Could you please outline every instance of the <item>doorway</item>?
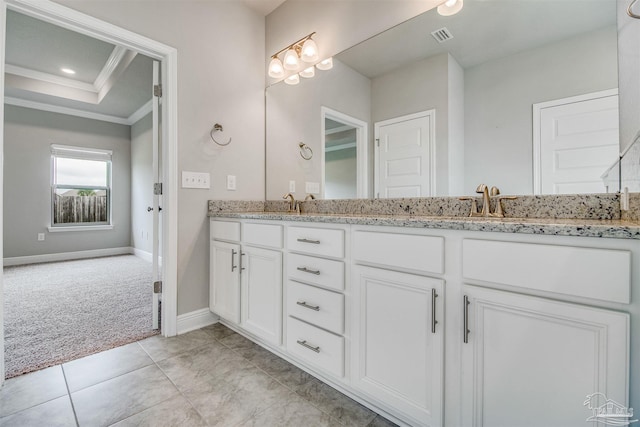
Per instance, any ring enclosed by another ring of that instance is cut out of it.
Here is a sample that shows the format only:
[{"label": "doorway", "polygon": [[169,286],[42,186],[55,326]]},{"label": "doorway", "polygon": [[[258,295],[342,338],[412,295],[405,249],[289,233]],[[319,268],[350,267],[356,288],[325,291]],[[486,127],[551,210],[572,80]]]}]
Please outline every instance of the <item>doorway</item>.
[{"label": "doorway", "polygon": [[[163,335],[172,336],[176,334],[177,311],[176,262],[177,222],[177,146],[176,130],[177,112],[176,98],[177,84],[176,72],[177,66],[177,53],[174,49],[128,31],[51,2],[33,2],[26,0],[0,0],[0,22],[6,23],[7,9],[69,29],[116,45],[147,56],[161,62],[161,80],[163,96],[161,118],[161,136],[163,143],[161,157],[164,161],[160,173],[162,188],[162,210],[163,220],[161,225],[163,238],[161,251],[164,255],[161,270],[163,279],[162,292],[162,311]],[[4,96],[5,83],[3,78],[5,74],[4,50],[5,46],[5,30],[0,33],[0,95]],[[0,126],[0,148],[4,149],[4,121]],[[4,116],[4,103],[0,107],[0,113]],[[1,339],[0,344],[3,350],[5,340]],[[4,370],[4,358],[0,367]]]},{"label": "doorway", "polygon": [[424,112],[403,116],[375,123],[375,138],[376,142],[374,167],[375,175],[375,198],[426,197],[435,195],[435,110],[429,110]]}]

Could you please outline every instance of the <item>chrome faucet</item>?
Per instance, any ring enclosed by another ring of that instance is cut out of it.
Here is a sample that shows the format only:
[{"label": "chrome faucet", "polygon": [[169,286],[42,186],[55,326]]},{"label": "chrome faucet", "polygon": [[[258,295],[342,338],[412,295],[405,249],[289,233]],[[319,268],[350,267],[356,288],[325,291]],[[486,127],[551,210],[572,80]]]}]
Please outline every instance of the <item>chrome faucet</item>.
[{"label": "chrome faucet", "polygon": [[[504,199],[516,199],[516,196],[502,196],[498,197],[500,194],[500,190],[494,186],[490,189],[486,184],[481,184],[477,187],[476,192],[482,194],[482,207],[481,211],[478,211],[477,201],[475,197],[460,197],[459,200],[472,200],[470,217],[496,217],[501,218],[505,217],[501,202]],[[496,198],[495,209],[493,213],[491,210],[491,198]]]},{"label": "chrome faucet", "polygon": [[310,193],[309,195],[308,193],[304,200],[305,202],[311,200],[315,200],[315,196],[314,195]]},{"label": "chrome faucet", "polygon": [[299,202],[295,200],[294,196],[290,193],[288,193],[283,196],[283,199],[288,199],[289,201],[289,205],[288,212],[295,212],[299,214],[300,212],[300,206]]}]

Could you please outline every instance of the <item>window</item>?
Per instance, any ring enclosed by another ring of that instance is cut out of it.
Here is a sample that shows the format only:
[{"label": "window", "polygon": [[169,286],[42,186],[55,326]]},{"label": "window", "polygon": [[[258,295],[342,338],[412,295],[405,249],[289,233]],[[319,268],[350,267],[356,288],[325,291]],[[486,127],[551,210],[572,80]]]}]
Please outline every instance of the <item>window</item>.
[{"label": "window", "polygon": [[52,214],[51,223],[52,227],[111,225],[111,151],[58,145],[52,145]]}]

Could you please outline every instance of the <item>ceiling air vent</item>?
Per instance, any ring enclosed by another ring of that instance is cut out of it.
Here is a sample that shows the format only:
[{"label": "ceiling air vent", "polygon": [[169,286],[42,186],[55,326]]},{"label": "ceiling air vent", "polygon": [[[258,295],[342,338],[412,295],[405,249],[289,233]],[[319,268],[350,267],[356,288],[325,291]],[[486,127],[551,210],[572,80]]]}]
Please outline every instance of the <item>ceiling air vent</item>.
[{"label": "ceiling air vent", "polygon": [[431,35],[435,38],[438,43],[442,43],[449,40],[453,38],[453,36],[449,30],[445,27],[442,28],[432,32]]}]

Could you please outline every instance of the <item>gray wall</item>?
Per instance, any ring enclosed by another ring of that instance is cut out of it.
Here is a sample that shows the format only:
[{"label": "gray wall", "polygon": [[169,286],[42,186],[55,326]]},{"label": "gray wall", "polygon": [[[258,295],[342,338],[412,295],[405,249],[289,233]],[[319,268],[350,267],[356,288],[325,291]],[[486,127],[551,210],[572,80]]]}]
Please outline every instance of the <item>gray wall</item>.
[{"label": "gray wall", "polygon": [[[309,181],[321,183],[322,150],[321,145],[321,106],[327,107],[360,120],[370,123],[371,88],[369,79],[336,60],[333,69],[326,73],[318,71],[313,79],[301,79],[301,83],[293,87],[280,82],[267,89],[267,189],[266,196],[268,200],[279,199],[289,191],[289,180],[296,180],[296,191],[293,195],[298,199],[305,197],[305,182]],[[312,148],[314,154],[311,160],[303,160],[299,154],[298,142],[303,141]]]},{"label": "gray wall", "polygon": [[[618,10],[617,14],[618,30],[619,69],[620,131],[620,138],[621,153],[630,147],[640,129],[640,73],[640,20],[628,16],[627,9],[632,0],[617,0]],[[640,5],[635,4],[633,13],[640,14]]]},{"label": "gray wall", "polygon": [[[210,172],[211,176],[211,190],[178,189],[178,315],[208,307],[209,251],[207,201],[213,199],[264,200],[264,143],[265,19],[239,1],[165,1],[57,0],[61,4],[176,48],[178,53],[178,167],[180,171]],[[226,147],[214,146],[209,137],[209,132],[215,123],[223,124],[226,135],[233,137],[233,143]],[[226,174],[237,175],[237,191],[226,191]]]},{"label": "gray wall", "polygon": [[[4,151],[4,257],[27,256],[130,246],[130,223],[130,127],[116,124],[11,106],[5,106]],[[51,151],[50,144],[69,145],[113,150],[112,165],[112,212],[113,230],[48,233],[47,229],[51,220]],[[37,233],[45,233],[45,241],[37,241]]]},{"label": "gray wall", "polygon": [[344,199],[357,198],[357,149],[355,147],[351,148],[327,152],[325,154],[325,198],[330,199]]},{"label": "gray wall", "polygon": [[147,207],[153,206],[152,187],[153,183],[152,156],[152,117],[151,113],[131,126],[131,246],[147,253],[152,253],[152,237],[153,217],[152,212],[147,212]]},{"label": "gray wall", "polygon": [[504,194],[531,194],[533,190],[532,143],[532,104],[618,87],[617,68],[617,42],[616,29],[612,27],[603,29],[545,47],[534,49],[479,65],[465,70],[465,193],[472,194],[479,183],[498,186]]}]

